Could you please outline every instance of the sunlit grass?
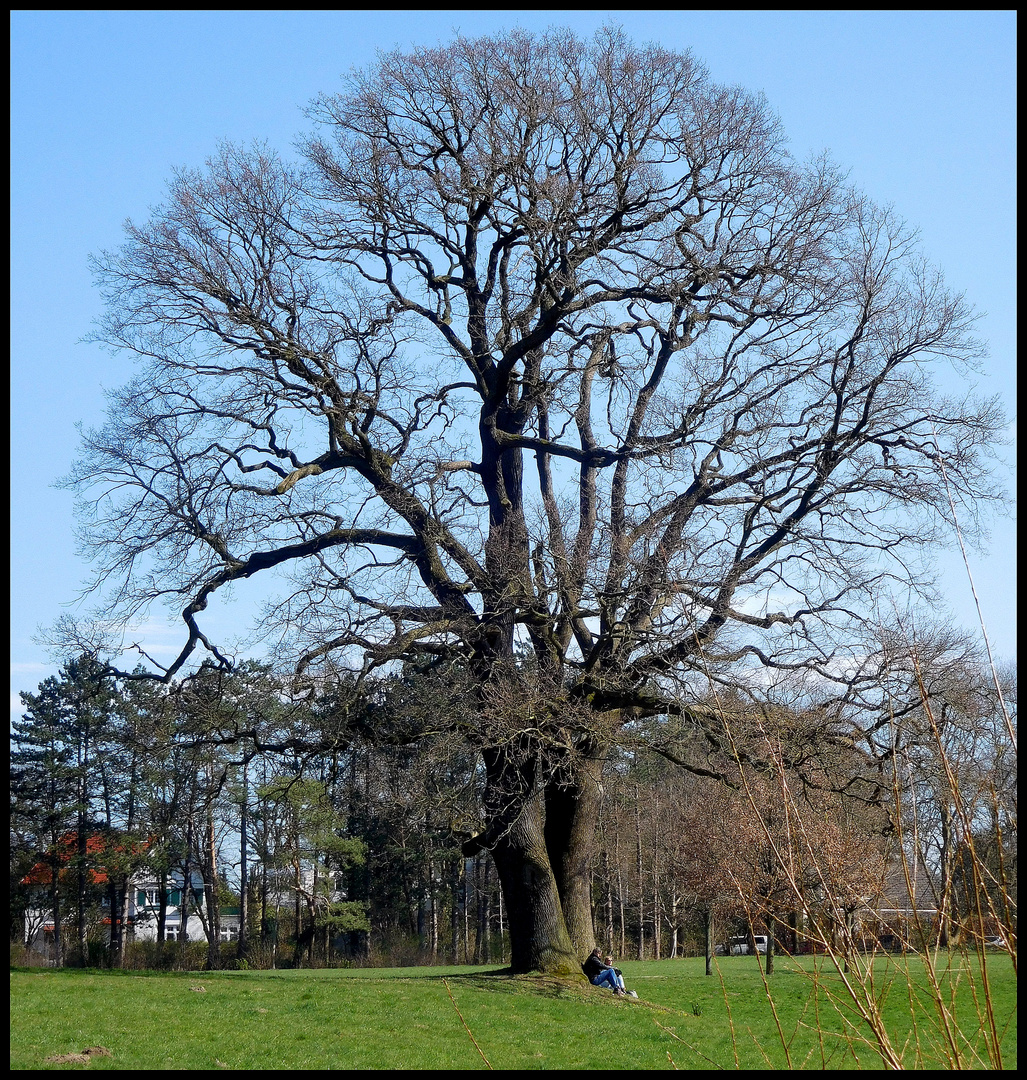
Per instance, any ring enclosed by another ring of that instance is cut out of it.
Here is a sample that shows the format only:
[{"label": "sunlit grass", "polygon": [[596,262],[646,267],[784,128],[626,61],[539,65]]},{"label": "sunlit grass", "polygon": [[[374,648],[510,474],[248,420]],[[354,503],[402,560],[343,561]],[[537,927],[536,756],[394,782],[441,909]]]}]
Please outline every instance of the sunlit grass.
[{"label": "sunlit grass", "polygon": [[[865,1032],[851,1026],[857,1020],[837,973],[822,962],[780,960],[770,983],[779,1022],[775,1019],[754,957],[720,958],[718,976],[704,977],[701,959],[621,964],[640,1000],[615,999],[606,991],[539,977],[512,977],[467,967],[306,971],[155,974],[20,970],[11,975],[11,1069],[80,1068],[84,1066],[45,1064],[46,1058],[98,1045],[110,1049],[112,1056],[92,1059],[89,1069],[474,1069],[487,1067],[462,1025],[461,1014],[489,1063],[496,1069],[631,1069],[764,1068],[832,1068],[881,1067]],[[907,990],[906,960],[876,961],[875,979],[894,1038],[910,1068],[944,1065],[937,1038],[937,1015]],[[989,967],[995,1011],[1007,1019],[1004,1066],[1015,1068],[1015,981],[1009,963]],[[968,1045],[979,1039],[968,981],[968,960],[947,976],[955,986],[955,1010]],[[923,981],[922,962],[909,961],[909,983],[916,991]]]}]

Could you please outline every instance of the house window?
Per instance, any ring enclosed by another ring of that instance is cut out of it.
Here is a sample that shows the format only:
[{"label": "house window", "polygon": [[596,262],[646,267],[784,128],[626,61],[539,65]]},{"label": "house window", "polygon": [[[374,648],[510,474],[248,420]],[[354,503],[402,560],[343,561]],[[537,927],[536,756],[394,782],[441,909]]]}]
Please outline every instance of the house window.
[{"label": "house window", "polygon": [[220,937],[222,942],[238,941],[239,937],[239,926],[221,926]]}]

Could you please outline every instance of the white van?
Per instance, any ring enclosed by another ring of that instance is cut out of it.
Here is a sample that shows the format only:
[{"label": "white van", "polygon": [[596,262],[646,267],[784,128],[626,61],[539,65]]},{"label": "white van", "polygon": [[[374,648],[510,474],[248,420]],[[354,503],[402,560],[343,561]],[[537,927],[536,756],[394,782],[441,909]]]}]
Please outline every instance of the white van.
[{"label": "white van", "polygon": [[[725,950],[729,955],[748,955],[752,951],[749,937],[735,937],[730,939]],[[755,952],[762,954],[766,954],[767,950],[767,937],[763,935],[755,935],[753,939],[755,946]]]}]

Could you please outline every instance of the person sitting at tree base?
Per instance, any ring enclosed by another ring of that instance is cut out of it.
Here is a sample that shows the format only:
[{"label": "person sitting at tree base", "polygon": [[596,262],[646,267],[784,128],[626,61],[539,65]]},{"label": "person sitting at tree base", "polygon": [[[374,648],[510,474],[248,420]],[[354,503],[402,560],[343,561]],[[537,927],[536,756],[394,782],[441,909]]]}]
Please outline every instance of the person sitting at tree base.
[{"label": "person sitting at tree base", "polygon": [[610,987],[616,996],[628,996],[637,997],[637,993],[626,990],[621,971],[612,966],[612,957],[608,957],[605,964],[601,957],[600,950],[596,947],[582,965],[582,970],[593,985]]},{"label": "person sitting at tree base", "polygon": [[[612,955],[607,955],[605,959],[605,967],[613,969],[614,973],[620,984],[621,989],[624,989],[624,981],[622,975],[622,971],[614,966]],[[638,996],[634,990],[624,990],[627,996],[637,998]]]}]

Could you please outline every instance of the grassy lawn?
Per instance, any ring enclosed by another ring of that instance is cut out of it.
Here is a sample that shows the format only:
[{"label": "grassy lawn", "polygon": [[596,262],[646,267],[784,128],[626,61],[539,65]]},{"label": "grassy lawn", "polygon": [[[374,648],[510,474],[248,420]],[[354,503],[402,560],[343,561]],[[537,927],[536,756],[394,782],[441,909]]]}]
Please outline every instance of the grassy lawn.
[{"label": "grassy lawn", "polygon": [[[789,1045],[791,1068],[877,1068],[881,1066],[837,973],[819,963],[780,960],[771,980],[776,1022],[754,957],[719,958],[719,974],[705,978],[700,960],[622,963],[625,977],[640,999],[615,999],[607,991],[530,976],[512,977],[468,967],[261,972],[163,973],[16,970],[11,973],[11,1069],[485,1069],[486,1065],[461,1021],[461,1016],[495,1069],[665,1069],[789,1067],[779,1030]],[[921,960],[905,960],[877,961],[874,983],[892,1040],[909,1068],[946,1066],[938,1010],[922,996],[926,980]],[[978,963],[956,958],[941,980],[953,1003],[960,1029],[954,1036],[964,1048],[983,1045],[972,994],[981,990]],[[994,1011],[1004,1033],[1003,1066],[1015,1067],[1015,978],[1007,957],[997,957],[988,961]],[[88,1065],[46,1063],[47,1058],[99,1045],[112,1053],[91,1058]]]}]

